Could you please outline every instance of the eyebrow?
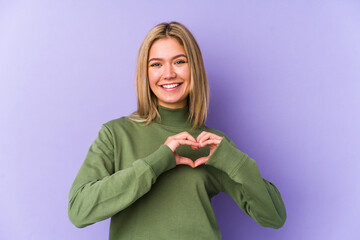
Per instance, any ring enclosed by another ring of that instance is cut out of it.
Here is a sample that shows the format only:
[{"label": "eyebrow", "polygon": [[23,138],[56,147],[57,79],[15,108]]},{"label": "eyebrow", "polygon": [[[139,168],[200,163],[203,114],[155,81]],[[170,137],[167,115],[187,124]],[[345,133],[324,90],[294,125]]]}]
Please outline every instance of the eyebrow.
[{"label": "eyebrow", "polygon": [[[188,57],[184,54],[180,54],[175,56],[171,59],[177,59],[175,58],[183,57],[187,58]],[[156,61],[163,60],[160,58],[152,58],[147,62]]]}]

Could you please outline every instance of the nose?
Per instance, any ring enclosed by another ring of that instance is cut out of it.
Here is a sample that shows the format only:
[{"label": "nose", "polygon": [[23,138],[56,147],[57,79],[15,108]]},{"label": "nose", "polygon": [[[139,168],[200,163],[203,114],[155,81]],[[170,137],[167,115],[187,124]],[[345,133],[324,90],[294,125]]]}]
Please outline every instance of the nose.
[{"label": "nose", "polygon": [[164,66],[164,70],[163,77],[165,79],[171,79],[176,78],[176,73],[172,65],[173,64],[167,64]]}]

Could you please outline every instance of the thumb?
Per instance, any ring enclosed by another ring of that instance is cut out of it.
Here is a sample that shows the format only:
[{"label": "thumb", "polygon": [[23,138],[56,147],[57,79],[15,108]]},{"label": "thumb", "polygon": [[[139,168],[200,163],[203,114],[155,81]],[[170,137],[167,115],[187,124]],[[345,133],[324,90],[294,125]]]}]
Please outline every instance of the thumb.
[{"label": "thumb", "polygon": [[206,157],[202,157],[197,159],[194,163],[194,167],[196,167],[200,165],[205,164],[209,158],[208,156]]},{"label": "thumb", "polygon": [[176,165],[188,165],[193,168],[194,167],[194,163],[191,159],[177,155],[176,158]]}]

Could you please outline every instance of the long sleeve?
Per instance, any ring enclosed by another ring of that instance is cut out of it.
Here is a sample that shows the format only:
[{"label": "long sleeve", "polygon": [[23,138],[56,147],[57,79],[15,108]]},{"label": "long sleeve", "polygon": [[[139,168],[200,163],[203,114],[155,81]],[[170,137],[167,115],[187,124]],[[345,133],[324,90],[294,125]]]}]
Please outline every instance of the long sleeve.
[{"label": "long sleeve", "polygon": [[277,228],[282,227],[286,219],[286,210],[280,194],[275,185],[268,181],[262,178],[258,169],[256,162],[245,154],[241,152],[231,140],[225,137],[223,139],[209,159],[206,164],[214,167],[222,171],[220,180],[223,191],[233,198],[239,207],[248,215],[261,225],[266,227]]},{"label": "long sleeve", "polygon": [[92,144],[84,161],[75,179],[70,191],[69,196],[68,214],[71,221],[76,227],[84,227],[93,223],[109,218],[130,205],[150,190],[152,185],[160,174],[176,166],[174,156],[170,148],[165,145],[161,145],[158,149],[148,156],[142,159],[135,160],[131,167],[115,172],[114,171],[114,142],[112,134],[107,126],[103,125],[96,140]]}]

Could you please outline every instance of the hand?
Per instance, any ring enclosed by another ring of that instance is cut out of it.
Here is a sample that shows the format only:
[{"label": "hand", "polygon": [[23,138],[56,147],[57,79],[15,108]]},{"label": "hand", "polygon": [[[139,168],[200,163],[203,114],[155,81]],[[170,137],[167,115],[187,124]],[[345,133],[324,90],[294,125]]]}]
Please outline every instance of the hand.
[{"label": "hand", "polygon": [[215,134],[204,131],[201,133],[200,133],[196,139],[196,143],[197,141],[199,144],[199,148],[203,147],[207,145],[209,146],[210,150],[210,152],[208,156],[197,159],[194,163],[194,167],[196,167],[200,165],[205,164],[215,150],[222,140],[224,138]]},{"label": "hand", "polygon": [[181,132],[181,133],[168,137],[164,144],[168,146],[173,152],[175,157],[176,163],[176,165],[183,164],[188,165],[192,167],[194,167],[194,162],[190,159],[179,155],[174,151],[181,145],[190,145],[190,147],[194,150],[200,149],[199,145],[201,145],[187,132]]}]

